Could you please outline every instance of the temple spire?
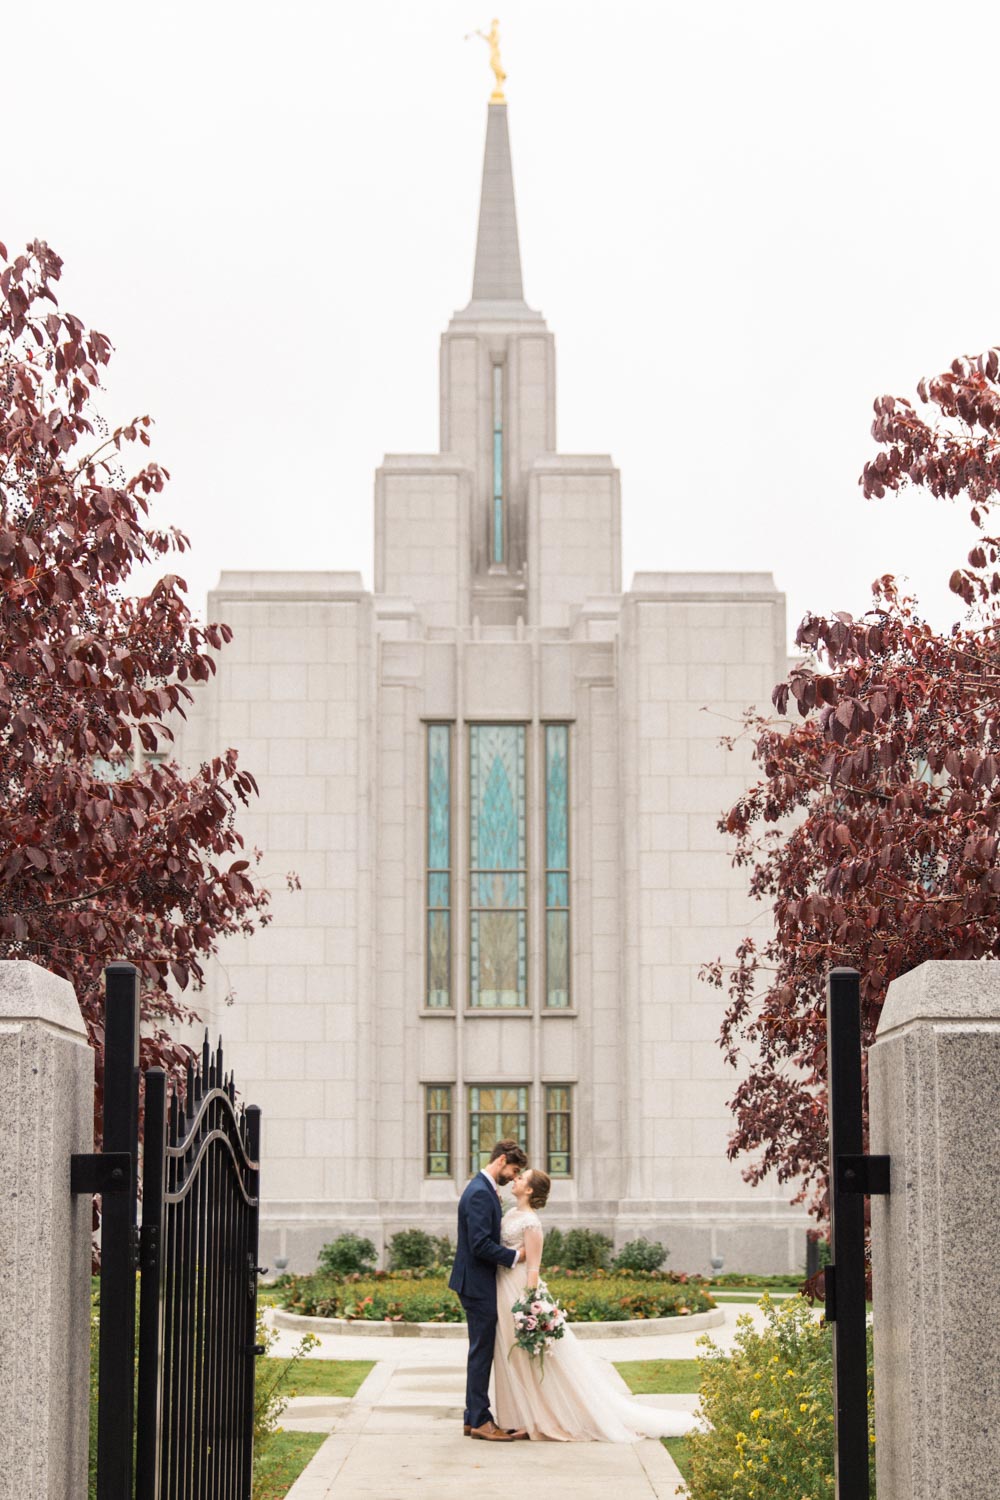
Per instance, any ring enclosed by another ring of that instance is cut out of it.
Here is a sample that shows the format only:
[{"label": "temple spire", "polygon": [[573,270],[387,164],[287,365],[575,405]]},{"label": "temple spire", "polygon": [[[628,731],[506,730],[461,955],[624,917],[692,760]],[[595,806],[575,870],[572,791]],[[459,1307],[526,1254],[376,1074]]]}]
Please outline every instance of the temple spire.
[{"label": "temple spire", "polygon": [[490,102],[489,106],[472,298],[472,303],[524,303],[506,104]]}]

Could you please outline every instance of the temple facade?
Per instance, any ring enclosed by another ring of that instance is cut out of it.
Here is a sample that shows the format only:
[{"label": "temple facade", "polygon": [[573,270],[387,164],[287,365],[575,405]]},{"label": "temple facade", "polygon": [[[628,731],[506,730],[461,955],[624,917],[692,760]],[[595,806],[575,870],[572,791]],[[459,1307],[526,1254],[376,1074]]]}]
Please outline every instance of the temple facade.
[{"label": "temple facade", "polygon": [[[311,1270],[320,1244],[348,1228],[382,1243],[397,1229],[418,1226],[453,1236],[457,1196],[499,1137],[512,1134],[554,1179],[548,1222],[663,1240],[673,1268],[787,1270],[804,1265],[806,1216],[773,1186],[751,1189],[725,1154],[734,1081],[717,1045],[723,1002],[697,975],[703,961],[732,954],[749,921],[761,918],[715,824],[750,776],[749,755],[717,744],[748,703],[764,704],[786,669],[785,602],[769,574],[641,572],[622,590],[620,477],[609,456],[557,451],[554,336],[524,298],[505,103],[490,104],[472,297],[443,333],[440,358],[440,452],[387,456],[375,477],[374,589],[353,572],[223,573],[207,612],[235,630],[178,743],[187,764],[235,744],[262,793],[240,826],[274,895],[272,924],[251,939],[227,942],[202,1008],[222,1033],[242,1091],[263,1108],[263,1260]],[[301,890],[283,890],[284,871],[297,872]]]}]

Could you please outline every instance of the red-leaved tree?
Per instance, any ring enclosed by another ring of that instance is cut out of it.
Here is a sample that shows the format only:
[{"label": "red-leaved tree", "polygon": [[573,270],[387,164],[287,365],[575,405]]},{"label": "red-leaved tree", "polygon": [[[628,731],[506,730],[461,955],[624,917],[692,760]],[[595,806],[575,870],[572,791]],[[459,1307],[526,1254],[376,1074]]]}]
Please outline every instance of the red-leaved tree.
[{"label": "red-leaved tree", "polygon": [[58,309],[54,288],[62,261],[37,240],[12,262],[0,245],[0,710],[0,957],[31,959],[73,981],[98,1058],[97,1123],[100,1128],[103,1072],[102,968],[111,959],[130,959],[142,976],[143,1061],[176,1069],[186,1054],[168,1033],[193,1015],[175,993],[203,984],[203,964],[224,934],[250,932],[266,920],[267,892],[254,886],[233,811],[257,789],[230,749],[188,776],[171,763],[136,765],[136,738],[149,753],[168,748],[172,735],[165,721],[183,711],[192,687],[215,671],[210,651],[232,637],[227,626],[194,623],[178,576],[164,575],[144,598],[124,592],[133,567],[187,546],[181,533],[156,531],[148,523],[149,500],[169,476],[153,462],[127,477],[120,463],[126,446],[149,443],[147,416],[111,433],[94,409],[94,398],[112,349],[107,339]]},{"label": "red-leaved tree", "polygon": [[865,1046],[871,1043],[889,982],[927,959],[1000,957],[1000,544],[990,520],[1000,489],[1000,349],[978,358],[956,360],[949,371],[918,386],[920,408],[901,398],[878,399],[872,431],[879,450],[860,478],[868,498],[917,485],[941,500],[964,497],[978,535],[965,566],[951,573],[951,588],[966,604],[965,619],[943,635],[930,628],[888,575],[877,581],[867,616],[805,617],[796,638],[808,657],[772,695],[778,714],[797,713],[791,726],[748,717],[761,776],[718,826],[736,838],[736,863],[747,868],[752,894],[773,910],[773,935],[761,943],[748,936],[738,948],[735,967],[709,964],[705,975],[729,994],[721,1041],[727,1056],[743,1072],[730,1105],[735,1117],[729,1156],[749,1156],[744,1175],[753,1183],[774,1172],[780,1182],[796,1182],[820,1221],[827,1217],[825,978],[831,966],[852,966],[860,971]]}]

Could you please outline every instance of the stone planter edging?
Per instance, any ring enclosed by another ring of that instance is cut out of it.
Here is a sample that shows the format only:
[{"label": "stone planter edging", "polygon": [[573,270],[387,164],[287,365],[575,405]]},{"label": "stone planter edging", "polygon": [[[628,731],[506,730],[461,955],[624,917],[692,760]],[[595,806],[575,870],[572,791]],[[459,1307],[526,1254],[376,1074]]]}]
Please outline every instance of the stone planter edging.
[{"label": "stone planter edging", "polygon": [[[272,1312],[273,1326],[305,1332],[376,1338],[466,1338],[465,1323],[397,1323],[297,1315],[275,1307]],[[606,1322],[575,1322],[571,1324],[574,1333],[581,1338],[603,1338],[675,1335],[721,1326],[725,1321],[725,1308],[718,1308],[686,1316]]]}]

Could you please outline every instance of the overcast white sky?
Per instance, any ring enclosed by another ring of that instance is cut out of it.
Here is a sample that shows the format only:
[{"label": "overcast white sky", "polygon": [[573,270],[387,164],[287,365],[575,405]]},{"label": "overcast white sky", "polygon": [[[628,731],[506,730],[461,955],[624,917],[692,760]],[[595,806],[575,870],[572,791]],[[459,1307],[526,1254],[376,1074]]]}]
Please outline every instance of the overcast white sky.
[{"label": "overcast white sky", "polygon": [[806,608],[863,610],[876,573],[908,574],[937,624],[958,615],[945,583],[969,545],[966,513],[915,499],[865,504],[857,487],[875,394],[911,392],[919,376],[999,341],[996,81],[1000,12],[994,5],[893,0],[687,4],[641,0],[414,0],[116,3],[54,0],[5,20],[0,236],[11,250],[38,234],[66,259],[62,303],[117,344],[104,413],[113,423],[147,410],[157,419],[153,453],[174,475],[158,518],[187,530],[194,546],[184,568],[197,609],[222,568],[357,568],[372,583],[372,473],[384,452],[438,449],[437,344],[450,315],[470,294],[489,74],[486,44],[462,36],[500,14],[526,294],[557,335],[559,450],[610,453],[622,470],[625,579],[637,569],[770,569],[788,596],[790,633]]}]

